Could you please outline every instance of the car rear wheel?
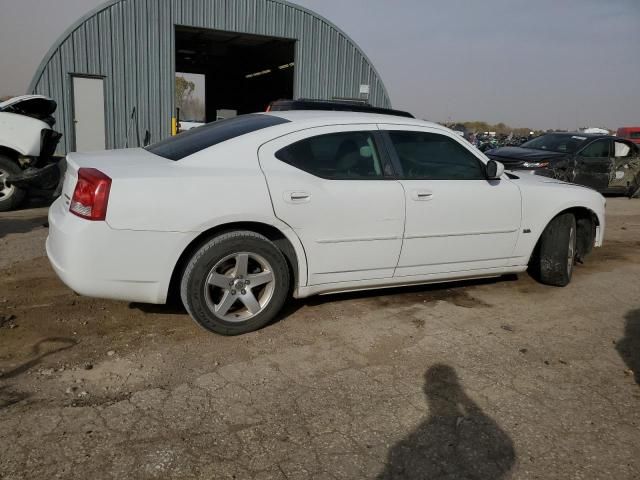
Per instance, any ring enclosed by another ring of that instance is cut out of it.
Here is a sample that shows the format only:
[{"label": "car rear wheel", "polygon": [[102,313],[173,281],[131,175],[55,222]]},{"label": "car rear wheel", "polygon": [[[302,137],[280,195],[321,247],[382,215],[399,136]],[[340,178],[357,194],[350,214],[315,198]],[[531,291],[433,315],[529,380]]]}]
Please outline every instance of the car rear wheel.
[{"label": "car rear wheel", "polygon": [[287,262],[281,251],[266,237],[250,231],[239,231],[220,235],[208,241],[195,252],[184,271],[181,283],[181,297],[184,305],[191,317],[201,326],[210,331],[225,335],[236,335],[256,330],[271,322],[282,308],[289,292],[290,278]]},{"label": "car rear wheel", "polygon": [[23,190],[13,185],[9,186],[6,182],[9,175],[18,174],[22,171],[18,165],[11,159],[0,154],[0,212],[5,211],[9,211],[19,206],[24,199],[26,192]]},{"label": "car rear wheel", "polygon": [[533,260],[535,272],[542,283],[555,286],[566,286],[570,282],[575,264],[577,240],[577,234],[576,219],[572,213],[564,213],[554,218],[546,228],[541,237],[537,254]]}]

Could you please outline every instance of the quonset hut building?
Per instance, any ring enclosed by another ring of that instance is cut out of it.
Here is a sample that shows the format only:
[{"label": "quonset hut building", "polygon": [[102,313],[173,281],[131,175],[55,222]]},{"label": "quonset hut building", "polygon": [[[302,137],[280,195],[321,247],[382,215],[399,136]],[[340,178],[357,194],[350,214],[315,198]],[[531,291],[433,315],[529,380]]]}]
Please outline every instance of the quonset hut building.
[{"label": "quonset hut building", "polygon": [[201,84],[202,121],[215,121],[221,111],[239,114],[265,110],[270,101],[286,98],[341,99],[366,98],[374,106],[391,107],[388,94],[372,63],[358,46],[340,29],[324,18],[307,9],[282,0],[111,0],[74,23],[51,48],[38,68],[29,88],[30,92],[49,96],[57,101],[56,128],[64,135],[57,152],[63,154],[71,151],[108,149],[138,146],[146,139],[154,142],[171,135],[176,113],[176,72],[199,76]]}]

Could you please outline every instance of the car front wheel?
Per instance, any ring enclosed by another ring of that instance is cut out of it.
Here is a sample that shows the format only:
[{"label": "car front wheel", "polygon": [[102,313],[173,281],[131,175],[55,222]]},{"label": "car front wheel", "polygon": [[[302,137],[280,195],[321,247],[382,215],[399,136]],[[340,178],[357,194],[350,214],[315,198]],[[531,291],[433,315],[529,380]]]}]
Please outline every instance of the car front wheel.
[{"label": "car front wheel", "polygon": [[201,326],[210,331],[225,335],[237,335],[256,330],[271,322],[281,309],[289,293],[290,277],[287,262],[281,251],[266,237],[250,231],[238,231],[220,235],[208,241],[195,252],[184,270],[181,285],[181,297],[184,305],[191,317]]},{"label": "car front wheel", "polygon": [[0,212],[5,211],[9,211],[19,206],[22,202],[25,196],[26,192],[14,185],[7,185],[6,181],[9,176],[21,173],[22,171],[18,165],[12,160],[6,156],[0,155]]},{"label": "car front wheel", "polygon": [[565,286],[570,283],[575,263],[577,239],[576,219],[572,213],[565,213],[559,215],[552,220],[546,228],[541,237],[537,253],[533,259],[532,266],[536,275],[542,283],[555,286]]}]

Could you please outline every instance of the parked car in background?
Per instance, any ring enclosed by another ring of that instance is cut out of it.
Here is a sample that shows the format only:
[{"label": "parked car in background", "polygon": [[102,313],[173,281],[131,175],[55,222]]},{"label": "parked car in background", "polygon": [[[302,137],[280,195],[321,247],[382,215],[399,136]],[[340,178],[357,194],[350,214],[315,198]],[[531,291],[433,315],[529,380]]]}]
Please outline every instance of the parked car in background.
[{"label": "parked car in background", "polygon": [[178,292],[189,314],[201,327],[223,334],[238,334],[258,329],[274,319],[290,295],[301,298],[317,294],[496,276],[532,269],[543,283],[560,286],[569,284],[576,260],[582,261],[593,246],[601,246],[605,227],[605,199],[593,190],[541,177],[507,175],[500,163],[489,159],[458,135],[439,125],[399,115],[336,111],[277,111],[214,122],[145,148],[69,155],[62,196],[50,208],[47,253],[55,271],[70,288],[83,295],[152,303],[164,303],[172,291]]},{"label": "parked car in background", "polygon": [[622,127],[617,130],[617,137],[627,139],[635,143],[636,144],[640,144],[640,126],[635,127]]},{"label": "parked car in background", "polygon": [[190,131],[188,130],[202,126],[206,124],[205,122],[200,122],[188,120],[180,120],[179,125],[179,132]]},{"label": "parked car in background", "polygon": [[579,130],[581,133],[594,134],[605,135],[609,135],[612,133],[608,130],[600,127],[586,127]]},{"label": "parked car in background", "polygon": [[58,186],[61,174],[61,166],[53,157],[61,135],[53,129],[56,120],[52,116],[56,109],[56,102],[47,97],[39,95],[24,95],[0,103],[0,212],[17,208],[27,195],[49,196],[53,194]]},{"label": "parked car in background", "polygon": [[550,133],[533,139],[517,147],[503,147],[486,151],[487,156],[503,163],[508,170],[518,170],[554,178],[591,187],[603,193],[635,195],[640,187],[640,153],[637,145],[629,140],[607,135],[588,134],[582,133]]}]

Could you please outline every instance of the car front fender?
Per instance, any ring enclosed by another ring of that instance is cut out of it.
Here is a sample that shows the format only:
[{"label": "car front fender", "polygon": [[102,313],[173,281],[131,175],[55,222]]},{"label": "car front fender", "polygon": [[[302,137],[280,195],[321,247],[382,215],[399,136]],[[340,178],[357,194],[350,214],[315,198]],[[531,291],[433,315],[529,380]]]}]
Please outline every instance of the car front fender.
[{"label": "car front fender", "polygon": [[593,189],[535,176],[524,176],[521,180],[517,181],[521,189],[523,201],[522,205],[523,211],[522,233],[518,240],[514,255],[521,262],[527,263],[540,237],[551,220],[563,212],[578,209],[589,212],[596,217],[598,222],[595,242],[595,246],[601,246],[603,241],[605,226],[605,198]]},{"label": "car front fender", "polygon": [[46,123],[36,119],[22,115],[12,113],[0,112],[0,145],[13,150],[24,156],[38,157],[41,152],[42,130],[51,129]]}]

